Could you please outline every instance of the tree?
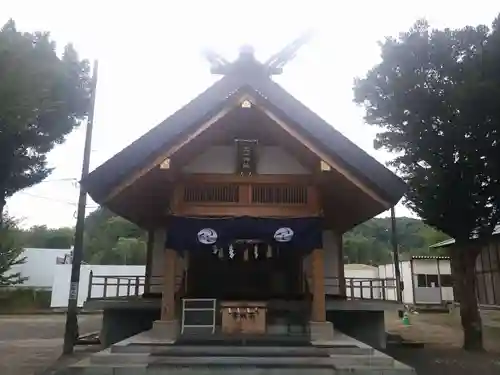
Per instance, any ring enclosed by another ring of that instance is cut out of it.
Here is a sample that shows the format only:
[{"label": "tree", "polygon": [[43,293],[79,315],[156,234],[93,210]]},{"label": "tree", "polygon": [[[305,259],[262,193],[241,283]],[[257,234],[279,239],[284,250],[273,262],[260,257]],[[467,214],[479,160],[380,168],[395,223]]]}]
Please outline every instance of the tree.
[{"label": "tree", "polygon": [[16,241],[15,231],[16,227],[14,221],[4,216],[3,222],[3,226],[0,227],[0,245],[0,287],[21,284],[27,279],[23,278],[19,272],[11,272],[11,268],[16,265],[25,263],[26,258],[22,256],[23,250]]},{"label": "tree", "polygon": [[[374,218],[359,225],[343,235],[343,248],[347,263],[357,263],[378,265],[391,263],[393,260],[393,251],[391,241],[391,218]],[[439,249],[429,249],[429,246],[449,238],[448,236],[424,224],[422,220],[404,217],[396,217],[397,237],[400,254],[419,255],[439,255]]]},{"label": "tree", "polygon": [[99,208],[90,214],[86,219],[85,223],[84,260],[93,264],[145,264],[146,244],[145,232],[134,224],[122,218],[115,215],[110,211],[104,208]]},{"label": "tree", "polygon": [[146,244],[144,240],[133,238],[124,238],[122,237],[117,240],[115,245],[111,248],[102,249],[102,251],[94,253],[94,254],[90,261],[92,264],[129,265],[146,265]]},{"label": "tree", "polygon": [[47,166],[46,154],[57,144],[63,143],[65,137],[86,117],[90,96],[89,61],[79,59],[72,45],[67,45],[61,57],[57,56],[54,43],[47,32],[23,33],[18,31],[13,20],[9,20],[0,31],[0,214],[2,214],[7,198],[18,191],[40,182],[50,174],[52,169]]},{"label": "tree", "polygon": [[73,245],[74,232],[74,228],[64,227],[54,229],[48,228],[44,225],[36,225],[27,230],[18,230],[17,233],[19,240],[23,247],[36,248],[61,249],[68,249]]},{"label": "tree", "polygon": [[[461,317],[464,333],[464,348],[470,350],[482,350],[482,331],[475,290],[474,265],[480,248],[479,243],[488,239],[500,217],[500,118],[498,99],[500,95],[500,83],[498,68],[500,64],[500,50],[498,21],[494,24],[492,33],[486,26],[469,27],[455,30],[431,30],[426,21],[419,21],[407,32],[401,33],[398,38],[387,38],[381,45],[382,61],[367,73],[366,77],[356,80],[354,89],[356,102],[365,105],[367,123],[381,128],[374,142],[376,148],[383,148],[397,155],[390,163],[407,183],[406,204],[429,225],[455,238],[456,246],[451,253],[456,292],[460,300]],[[472,243],[472,238],[477,238],[478,242]]]}]

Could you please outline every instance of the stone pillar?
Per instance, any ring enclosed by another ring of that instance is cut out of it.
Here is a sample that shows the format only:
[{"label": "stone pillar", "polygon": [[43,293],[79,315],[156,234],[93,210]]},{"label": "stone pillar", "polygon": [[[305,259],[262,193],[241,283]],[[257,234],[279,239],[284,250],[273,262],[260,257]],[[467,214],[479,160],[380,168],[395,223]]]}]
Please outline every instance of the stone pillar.
[{"label": "stone pillar", "polygon": [[325,275],[324,268],[324,249],[314,249],[311,255],[312,271],[312,306],[310,328],[311,341],[316,342],[324,342],[333,340],[333,323],[326,321],[326,311],[325,288],[324,279]]}]

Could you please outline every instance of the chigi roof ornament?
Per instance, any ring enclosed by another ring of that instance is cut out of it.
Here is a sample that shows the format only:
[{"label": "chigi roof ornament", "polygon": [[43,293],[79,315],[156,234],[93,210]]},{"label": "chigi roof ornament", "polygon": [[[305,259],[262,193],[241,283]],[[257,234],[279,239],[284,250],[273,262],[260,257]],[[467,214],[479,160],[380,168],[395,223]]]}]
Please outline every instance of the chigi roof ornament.
[{"label": "chigi roof ornament", "polygon": [[214,51],[208,50],[204,52],[204,56],[209,62],[211,66],[211,70],[212,74],[225,75],[236,73],[252,73],[259,72],[268,75],[280,75],[283,71],[283,67],[295,57],[299,49],[305,44],[309,42],[313,35],[311,29],[292,42],[287,45],[277,53],[273,55],[264,63],[259,62],[255,57],[254,48],[249,45],[243,45],[240,49],[238,58],[234,61],[230,62]]}]

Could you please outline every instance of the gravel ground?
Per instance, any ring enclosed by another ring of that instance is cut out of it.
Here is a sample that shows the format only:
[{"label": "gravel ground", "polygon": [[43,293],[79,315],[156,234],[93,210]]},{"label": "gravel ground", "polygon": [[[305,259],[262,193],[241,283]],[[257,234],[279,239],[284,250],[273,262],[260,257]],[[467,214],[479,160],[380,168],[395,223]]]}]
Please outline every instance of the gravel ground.
[{"label": "gravel ground", "polygon": [[386,327],[390,333],[399,335],[405,340],[424,343],[424,348],[400,346],[389,347],[387,353],[402,362],[414,367],[419,375],[441,375],[445,374],[462,375],[468,375],[476,373],[483,375],[500,375],[500,311],[486,311],[482,314],[484,329],[485,348],[489,352],[477,354],[464,352],[461,348],[463,338],[461,328],[459,312],[455,311],[450,314],[427,313],[410,316],[411,326],[403,326],[395,314],[386,314]]},{"label": "gravel ground", "polygon": [[[500,311],[483,312],[483,320],[487,353],[479,354],[469,354],[460,349],[462,337],[458,312],[450,314],[420,314],[410,316],[411,326],[403,326],[395,314],[387,314],[386,319],[387,328],[390,333],[400,335],[406,340],[425,343],[423,348],[399,346],[390,347],[386,353],[417,369],[418,375],[441,375],[445,374],[466,375],[477,373],[484,375],[500,375]],[[54,363],[59,357],[61,353],[65,321],[65,315],[55,314],[51,315],[0,316],[0,375],[30,375],[39,373]],[[81,334],[99,330],[102,318],[98,315],[82,315],[79,319]]]},{"label": "gravel ground", "polygon": [[[0,316],[0,375],[31,375],[43,370],[57,360],[61,354],[65,322],[65,314],[45,314],[41,315]],[[82,334],[96,331],[100,329],[101,315],[83,315],[79,317],[80,330]]]}]

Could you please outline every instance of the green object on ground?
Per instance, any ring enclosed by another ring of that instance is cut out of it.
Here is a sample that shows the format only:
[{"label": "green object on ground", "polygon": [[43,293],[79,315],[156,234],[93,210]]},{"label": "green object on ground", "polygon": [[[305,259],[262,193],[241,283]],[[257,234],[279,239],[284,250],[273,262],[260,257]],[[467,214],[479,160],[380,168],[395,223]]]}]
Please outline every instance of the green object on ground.
[{"label": "green object on ground", "polygon": [[406,311],[403,315],[402,321],[403,325],[408,326],[410,325],[409,316],[407,312]]}]

